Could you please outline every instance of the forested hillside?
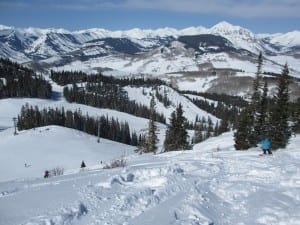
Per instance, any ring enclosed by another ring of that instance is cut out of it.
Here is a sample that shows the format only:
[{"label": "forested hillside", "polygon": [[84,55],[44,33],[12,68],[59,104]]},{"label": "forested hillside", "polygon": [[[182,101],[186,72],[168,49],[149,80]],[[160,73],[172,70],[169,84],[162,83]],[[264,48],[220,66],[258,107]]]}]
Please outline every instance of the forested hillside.
[{"label": "forested hillside", "polygon": [[38,75],[32,70],[22,66],[20,64],[14,63],[7,59],[0,58],[0,98],[17,97],[26,97],[47,98],[51,98],[51,85],[44,79],[42,75]]}]

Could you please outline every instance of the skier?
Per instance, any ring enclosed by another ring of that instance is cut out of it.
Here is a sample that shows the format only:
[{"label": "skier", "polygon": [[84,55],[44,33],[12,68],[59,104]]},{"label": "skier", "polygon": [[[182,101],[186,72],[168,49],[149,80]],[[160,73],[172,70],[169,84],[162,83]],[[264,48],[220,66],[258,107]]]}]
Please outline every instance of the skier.
[{"label": "skier", "polygon": [[263,151],[263,154],[268,154],[266,153],[271,154],[272,154],[271,150],[270,149],[270,142],[269,138],[264,138],[263,140],[258,143],[260,144]]}]

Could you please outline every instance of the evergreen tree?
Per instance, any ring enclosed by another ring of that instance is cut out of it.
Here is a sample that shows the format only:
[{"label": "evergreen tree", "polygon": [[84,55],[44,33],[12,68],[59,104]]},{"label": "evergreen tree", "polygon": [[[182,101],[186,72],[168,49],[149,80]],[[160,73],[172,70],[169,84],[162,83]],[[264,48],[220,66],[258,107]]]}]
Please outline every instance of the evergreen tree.
[{"label": "evergreen tree", "polygon": [[188,136],[186,129],[186,119],[183,115],[182,105],[180,104],[172,114],[171,113],[170,125],[167,130],[166,132],[166,136],[164,144],[165,151],[170,151],[187,149],[187,148],[189,144],[187,140]]},{"label": "evergreen tree", "polygon": [[[260,138],[262,131],[262,127],[265,123],[265,106],[262,105],[267,99],[262,97],[262,82],[261,84],[262,76],[261,77],[262,69],[262,64],[263,60],[261,52],[258,57],[258,63],[257,70],[255,78],[253,82],[253,91],[250,103],[246,107],[243,113],[241,113],[239,121],[238,120],[237,130],[234,135],[235,139],[235,146],[237,150],[247,149],[256,145]],[[264,94],[267,95],[267,85],[266,85]]]},{"label": "evergreen tree", "polygon": [[197,118],[195,124],[194,128],[195,127],[194,131],[193,144],[196,144],[202,142],[204,138],[203,137],[203,125],[200,121],[199,122]]},{"label": "evergreen tree", "polygon": [[157,146],[156,145],[158,141],[157,136],[157,127],[155,123],[156,118],[154,117],[156,116],[155,111],[155,100],[153,95],[150,102],[150,115],[148,127],[148,131],[146,139],[145,148],[141,150],[146,153],[150,152],[154,152],[157,150]]},{"label": "evergreen tree", "polygon": [[300,98],[298,98],[296,103],[295,104],[295,112],[293,116],[293,132],[296,133],[300,133]]},{"label": "evergreen tree", "polygon": [[177,122],[177,132],[175,133],[178,144],[178,148],[180,149],[184,149],[188,148],[189,143],[188,142],[188,134],[186,130],[186,124],[187,120],[183,115],[183,111],[181,103],[180,103],[176,110]]},{"label": "evergreen tree", "polygon": [[234,133],[235,147],[238,150],[244,150],[249,148],[252,146],[249,140],[249,138],[251,135],[251,125],[252,115],[248,107],[241,113],[239,121],[237,125],[237,131]]},{"label": "evergreen tree", "polygon": [[257,131],[256,129],[258,140],[260,140],[268,135],[269,137],[269,126],[270,128],[269,120],[270,120],[269,116],[270,108],[269,110],[268,93],[268,85],[267,80],[265,80],[263,90],[263,95],[262,93],[260,104],[257,110],[258,111],[257,122]]},{"label": "evergreen tree", "polygon": [[249,139],[251,146],[255,146],[257,143],[260,137],[261,133],[261,127],[262,123],[261,119],[263,119],[261,114],[264,107],[262,105],[262,82],[261,84],[262,78],[262,67],[263,59],[261,51],[258,57],[258,63],[257,70],[255,78],[253,82],[253,92],[251,100],[250,109],[250,113],[252,114],[253,120],[254,121],[249,120],[254,123],[253,124],[253,131],[250,136]]},{"label": "evergreen tree", "polygon": [[167,127],[165,138],[164,145],[165,151],[171,151],[176,149],[176,146],[174,142],[175,134],[176,115],[176,111],[174,111],[171,113],[170,124],[168,128]]},{"label": "evergreen tree", "polygon": [[287,63],[283,68],[281,76],[279,76],[277,88],[277,92],[274,97],[274,107],[271,113],[272,132],[270,137],[271,141],[271,145],[272,149],[285,148],[291,135],[291,131],[289,125],[289,71]]},{"label": "evergreen tree", "polygon": [[85,168],[86,166],[85,162],[83,161],[82,160],[81,167],[81,168]]}]

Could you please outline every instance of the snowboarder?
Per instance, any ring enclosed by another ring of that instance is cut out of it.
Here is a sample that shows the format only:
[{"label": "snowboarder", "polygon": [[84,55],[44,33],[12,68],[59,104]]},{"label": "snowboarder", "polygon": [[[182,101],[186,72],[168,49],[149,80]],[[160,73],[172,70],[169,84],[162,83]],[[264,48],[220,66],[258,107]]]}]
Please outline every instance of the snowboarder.
[{"label": "snowboarder", "polygon": [[258,143],[260,144],[263,151],[263,154],[268,154],[266,153],[271,154],[272,154],[271,150],[270,149],[270,142],[269,138],[264,138],[263,140]]}]

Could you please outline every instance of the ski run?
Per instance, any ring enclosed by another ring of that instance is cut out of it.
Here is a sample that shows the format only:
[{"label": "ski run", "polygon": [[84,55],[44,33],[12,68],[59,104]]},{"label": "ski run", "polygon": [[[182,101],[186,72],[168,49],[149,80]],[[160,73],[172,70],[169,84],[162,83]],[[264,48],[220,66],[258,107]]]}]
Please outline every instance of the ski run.
[{"label": "ski run", "polygon": [[[231,132],[207,140],[194,146],[193,150],[156,154],[134,154],[134,147],[121,144],[103,139],[98,144],[95,137],[71,129],[54,126],[50,126],[24,131],[14,137],[12,127],[0,132],[0,170],[0,225],[61,225],[65,224],[136,225],[168,224],[181,225],[263,225],[300,225],[300,136],[292,137],[286,149],[281,149],[270,156],[259,157],[260,148],[253,148],[248,151],[236,151],[233,146],[233,133]],[[43,171],[51,166],[51,161],[54,166],[64,166],[65,175],[43,179]],[[126,167],[111,169],[103,169],[104,164],[124,156],[127,163]],[[83,159],[88,166],[80,170],[80,164]]]}]

